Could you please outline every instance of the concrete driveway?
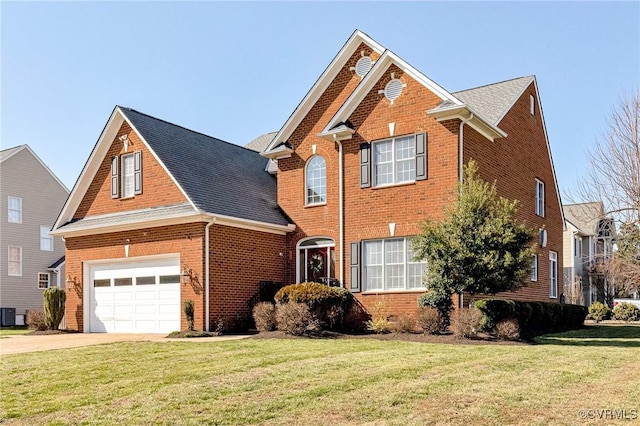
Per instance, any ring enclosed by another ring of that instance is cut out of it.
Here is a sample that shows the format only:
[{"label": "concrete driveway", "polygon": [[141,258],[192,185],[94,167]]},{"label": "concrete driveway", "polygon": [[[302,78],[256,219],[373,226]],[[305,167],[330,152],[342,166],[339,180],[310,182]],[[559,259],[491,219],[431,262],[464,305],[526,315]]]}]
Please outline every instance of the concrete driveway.
[{"label": "concrete driveway", "polygon": [[120,342],[142,341],[163,342],[179,341],[196,342],[208,342],[240,339],[248,337],[235,335],[212,337],[180,339],[167,339],[165,334],[110,333],[70,333],[68,334],[44,335],[17,335],[4,337],[0,339],[0,355],[4,355],[22,353],[53,350]]}]

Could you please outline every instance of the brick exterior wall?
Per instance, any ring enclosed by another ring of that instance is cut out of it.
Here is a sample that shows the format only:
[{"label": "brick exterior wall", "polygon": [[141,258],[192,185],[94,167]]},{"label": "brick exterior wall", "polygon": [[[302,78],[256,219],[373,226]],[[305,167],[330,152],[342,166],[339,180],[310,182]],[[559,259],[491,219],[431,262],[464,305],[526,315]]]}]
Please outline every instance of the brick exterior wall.
[{"label": "brick exterior wall", "polygon": [[[359,105],[349,119],[356,130],[353,138],[342,142],[344,155],[344,241],[345,247],[343,281],[346,288],[350,288],[349,259],[351,242],[390,237],[389,223],[395,223],[395,237],[412,236],[420,232],[420,222],[427,218],[436,220],[442,217],[445,206],[455,200],[459,161],[458,142],[459,120],[439,122],[425,113],[442,102],[438,97],[393,64]],[[547,248],[539,250],[539,277],[537,282],[513,294],[506,293],[501,296],[525,300],[549,301],[548,268],[548,250],[557,251],[559,278],[562,270],[562,222],[539,110],[533,118],[529,114],[529,94],[534,90],[532,85],[499,124],[509,137],[490,142],[469,127],[465,127],[465,162],[472,158],[479,162],[482,177],[488,180],[498,179],[499,195],[522,200],[520,218],[536,228],[544,226],[548,230],[549,244]],[[302,238],[316,236],[331,237],[336,243],[336,256],[340,256],[339,228],[338,145],[317,136],[339,107],[359,78],[349,68],[360,57],[358,52],[348,62],[325,93],[313,107],[289,139],[295,149],[291,158],[279,160],[278,184],[280,205],[297,225],[297,231],[287,237],[288,274],[286,282],[293,283],[296,279],[296,246]],[[409,184],[378,188],[360,188],[360,143],[390,138],[389,123],[395,123],[395,137],[423,132],[428,133],[428,179]],[[313,144],[317,155],[323,155],[327,166],[327,205],[304,207],[304,166],[312,156]],[[420,291],[355,293],[366,309],[381,297],[387,301],[393,314],[414,313]],[[390,79],[392,72],[407,85],[393,104],[379,93]],[[546,200],[546,218],[541,218],[534,215],[535,177],[545,182]],[[521,165],[526,165],[527,172],[523,175]]]}]

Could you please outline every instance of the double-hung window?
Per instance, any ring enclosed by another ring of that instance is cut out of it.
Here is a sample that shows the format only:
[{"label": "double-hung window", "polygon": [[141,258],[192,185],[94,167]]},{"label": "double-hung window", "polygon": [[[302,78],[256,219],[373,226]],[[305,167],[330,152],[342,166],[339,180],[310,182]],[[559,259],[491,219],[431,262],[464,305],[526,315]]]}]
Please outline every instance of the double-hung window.
[{"label": "double-hung window", "polygon": [[49,234],[49,227],[45,226],[40,226],[40,250],[43,251],[53,251],[53,236]]},{"label": "double-hung window", "polygon": [[8,205],[7,209],[8,215],[8,223],[22,223],[22,200],[20,197],[8,196]]},{"label": "double-hung window", "polygon": [[8,246],[8,276],[22,276],[22,247],[16,246]]},{"label": "double-hung window", "polygon": [[538,256],[533,254],[532,258],[531,269],[531,276],[530,278],[532,282],[534,282],[538,280]]},{"label": "double-hung window", "polygon": [[545,217],[545,192],[544,183],[541,181],[536,179],[536,190],[535,209],[535,213],[539,216]]},{"label": "double-hung window", "polygon": [[124,154],[120,156],[113,157],[111,161],[111,198],[129,198],[142,193],[142,152],[138,151],[128,154]]},{"label": "double-hung window", "polygon": [[557,260],[557,253],[550,251],[549,254],[549,298],[557,298],[558,271]]},{"label": "double-hung window", "polygon": [[411,240],[407,238],[394,238],[379,240],[363,241],[363,291],[397,291],[421,289],[425,288],[422,279],[426,266],[426,261],[415,260],[413,251],[411,249]]},{"label": "double-hung window", "polygon": [[134,154],[122,155],[122,198],[132,197],[134,194]]},{"label": "double-hung window", "polygon": [[415,160],[415,136],[411,135],[372,143],[373,149],[374,186],[381,186],[415,181],[416,177]]}]

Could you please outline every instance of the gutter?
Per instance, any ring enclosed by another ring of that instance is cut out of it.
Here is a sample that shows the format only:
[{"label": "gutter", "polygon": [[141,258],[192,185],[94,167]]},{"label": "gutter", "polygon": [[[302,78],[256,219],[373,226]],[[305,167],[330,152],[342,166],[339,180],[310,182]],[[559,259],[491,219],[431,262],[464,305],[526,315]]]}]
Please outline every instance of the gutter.
[{"label": "gutter", "polygon": [[210,331],[210,265],[210,232],[209,228],[216,222],[216,218],[212,217],[205,227],[205,331]]},{"label": "gutter", "polygon": [[336,138],[335,140],[338,144],[339,148],[339,234],[340,256],[339,261],[340,275],[340,279],[341,287],[344,288],[345,287],[344,278],[344,212],[343,189],[343,147],[340,139]]},{"label": "gutter", "polygon": [[[464,183],[463,182],[463,173],[464,157],[463,153],[464,147],[464,126],[466,123],[474,118],[474,114],[471,112],[469,117],[465,119],[461,119],[459,130],[459,180],[460,184]],[[464,293],[460,291],[459,296],[459,308],[462,308],[464,305]],[[461,184],[459,192],[461,193],[462,189],[462,185]]]}]

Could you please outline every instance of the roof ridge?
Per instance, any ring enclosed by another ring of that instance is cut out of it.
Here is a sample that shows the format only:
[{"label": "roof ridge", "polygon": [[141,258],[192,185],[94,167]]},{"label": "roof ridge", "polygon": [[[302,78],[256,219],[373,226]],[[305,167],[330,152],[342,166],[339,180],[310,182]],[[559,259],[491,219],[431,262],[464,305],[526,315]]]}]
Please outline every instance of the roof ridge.
[{"label": "roof ridge", "polygon": [[459,93],[478,89],[491,86],[509,82],[521,79],[528,78],[532,78],[535,76],[533,75],[528,75],[526,76],[522,76],[509,79],[493,83],[490,83],[470,88],[461,90],[455,92],[451,92],[454,96]]},{"label": "roof ridge", "polygon": [[18,145],[11,147],[0,150],[0,153],[3,152],[16,149],[19,148],[24,147],[28,144],[20,144],[22,145]]},{"label": "roof ridge", "polygon": [[227,144],[234,147],[240,148],[246,150],[250,152],[256,152],[252,150],[240,145],[209,135],[202,132],[191,129],[168,121],[151,115],[137,110],[133,108],[117,105],[117,108],[134,112],[155,120],[189,132],[207,137],[208,138]]}]

